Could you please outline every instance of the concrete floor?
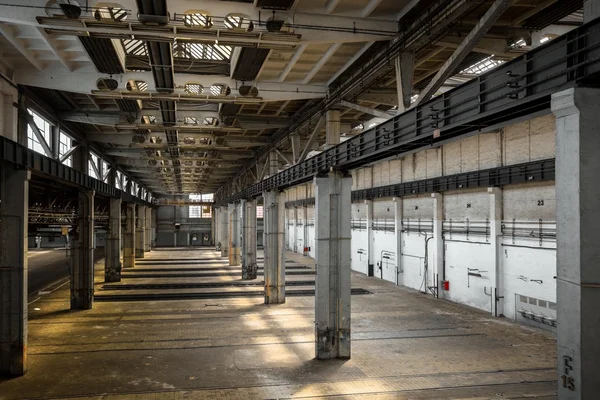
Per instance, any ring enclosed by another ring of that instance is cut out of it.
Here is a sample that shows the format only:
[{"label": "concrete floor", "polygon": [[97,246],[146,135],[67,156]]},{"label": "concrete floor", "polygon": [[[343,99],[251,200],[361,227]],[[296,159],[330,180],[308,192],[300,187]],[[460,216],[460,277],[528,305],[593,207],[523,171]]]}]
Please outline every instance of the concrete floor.
[{"label": "concrete floor", "polygon": [[[63,248],[50,249],[50,248],[43,249],[28,249],[28,284],[29,302],[33,301],[39,296],[38,291],[44,291],[51,290],[65,282],[69,276],[69,264],[70,260],[68,251]],[[99,248],[94,250],[94,257],[97,262],[104,258],[104,248]]]},{"label": "concrete floor", "polygon": [[[261,297],[252,297],[261,286],[243,287],[236,268],[231,268],[212,250],[159,250],[149,253],[120,283],[103,288],[102,275],[103,263],[97,265],[96,275],[98,300],[91,311],[69,311],[68,285],[42,297],[30,311],[29,338],[29,371],[24,377],[0,381],[0,399],[70,398],[75,399],[258,399],[293,398],[430,399],[533,398],[550,399],[556,397],[555,340],[551,334],[490,317],[485,313],[358,274],[352,274],[353,289],[366,289],[373,294],[352,295],[352,360],[314,361],[314,300],[312,296],[289,297],[284,305],[265,306]],[[288,252],[289,271],[305,271],[310,274],[288,275],[288,281],[306,281],[289,287],[289,291],[312,288],[311,259]],[[188,296],[189,300],[162,300],[166,296]],[[192,265],[186,258],[198,259]],[[121,301],[125,293],[130,301]],[[205,271],[210,276],[197,276]],[[160,286],[174,282],[172,287]]]}]

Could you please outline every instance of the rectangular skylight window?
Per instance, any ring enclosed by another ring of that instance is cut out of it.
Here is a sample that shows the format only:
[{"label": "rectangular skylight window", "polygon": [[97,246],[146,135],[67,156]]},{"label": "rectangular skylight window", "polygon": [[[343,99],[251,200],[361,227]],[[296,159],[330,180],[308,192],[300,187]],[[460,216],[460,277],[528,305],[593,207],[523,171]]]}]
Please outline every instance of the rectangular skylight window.
[{"label": "rectangular skylight window", "polygon": [[137,39],[123,39],[122,42],[126,55],[147,56],[148,54],[147,48],[145,42]]},{"label": "rectangular skylight window", "polygon": [[214,60],[218,61],[229,60],[231,56],[232,50],[232,46],[227,46],[215,44],[196,43],[176,41],[174,43],[173,51],[174,57],[179,58],[202,60]]},{"label": "rectangular skylight window", "polygon": [[472,74],[479,75],[492,69],[503,63],[505,61],[494,59],[494,55],[492,55],[466,68],[459,73],[464,74]]}]

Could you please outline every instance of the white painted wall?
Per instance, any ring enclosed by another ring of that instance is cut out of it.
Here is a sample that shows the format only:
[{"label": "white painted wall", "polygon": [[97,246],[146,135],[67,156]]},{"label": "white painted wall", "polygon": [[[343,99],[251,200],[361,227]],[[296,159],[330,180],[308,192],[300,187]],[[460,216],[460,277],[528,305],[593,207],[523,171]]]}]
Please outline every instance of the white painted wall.
[{"label": "white painted wall", "polygon": [[[440,297],[491,312],[494,299],[491,295],[496,267],[499,271],[503,300],[503,313],[507,318],[518,319],[520,314],[516,310],[527,307],[522,299],[536,300],[536,305],[548,306],[547,312],[552,314],[552,305],[556,303],[555,224],[555,190],[553,182],[506,185],[501,191],[503,236],[498,239],[498,251],[495,255],[490,229],[494,217],[491,210],[491,194],[485,189],[452,191],[443,193],[443,239],[445,278],[450,284],[449,291],[440,291]],[[527,162],[555,157],[555,121],[552,114],[509,126],[496,132],[480,134],[396,159],[384,161],[352,171],[353,190],[362,189]],[[401,254],[391,254],[397,252],[397,233],[394,229],[395,215],[395,204],[391,198],[372,200],[371,205],[372,225],[365,227],[369,210],[364,202],[352,204],[351,215],[353,225],[351,243],[351,269],[367,274],[369,261],[374,265],[375,279],[382,279],[422,291],[435,283],[434,238],[430,239],[426,258],[426,240],[433,236],[434,201],[430,194],[407,197],[402,198],[402,211]],[[314,205],[308,208],[307,228],[297,229],[293,224],[287,225],[288,245],[292,250],[295,239],[305,243],[296,247],[301,253],[305,244],[311,248],[310,256],[314,258]],[[288,190],[288,201],[314,197],[314,186],[310,183]],[[521,234],[513,238],[512,231],[513,224]],[[428,277],[424,274],[427,260],[429,265]],[[388,252],[389,259],[382,259],[382,252]],[[544,238],[540,243],[539,237],[540,225]],[[542,309],[531,305],[531,312]],[[298,214],[300,219],[303,211],[299,207]],[[294,217],[288,209],[288,219]],[[378,262],[382,262],[382,269],[378,269]]]},{"label": "white painted wall", "polygon": [[369,254],[369,237],[367,229],[367,206],[363,203],[354,203],[352,206],[352,220],[351,243],[351,268],[356,271],[360,272],[364,274],[368,274]]}]

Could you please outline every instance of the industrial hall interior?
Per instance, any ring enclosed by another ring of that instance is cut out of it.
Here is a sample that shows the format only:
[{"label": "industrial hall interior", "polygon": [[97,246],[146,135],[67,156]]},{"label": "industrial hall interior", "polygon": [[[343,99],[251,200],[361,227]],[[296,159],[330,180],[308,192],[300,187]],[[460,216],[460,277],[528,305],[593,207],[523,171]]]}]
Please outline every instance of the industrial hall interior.
[{"label": "industrial hall interior", "polygon": [[87,400],[462,399],[600,399],[600,37],[600,0],[0,0],[0,400],[70,399]]}]

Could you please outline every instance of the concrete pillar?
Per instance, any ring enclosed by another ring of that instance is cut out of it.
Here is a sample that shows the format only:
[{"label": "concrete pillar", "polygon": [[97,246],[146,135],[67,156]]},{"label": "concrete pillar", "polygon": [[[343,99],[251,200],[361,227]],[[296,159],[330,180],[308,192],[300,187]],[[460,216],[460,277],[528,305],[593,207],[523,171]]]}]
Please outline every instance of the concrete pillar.
[{"label": "concrete pillar", "polygon": [[145,207],[145,233],[144,252],[150,252],[151,250],[152,232],[152,208],[148,206]]},{"label": "concrete pillar", "polygon": [[495,270],[491,275],[491,293],[492,315],[501,317],[504,313],[504,274],[500,243],[502,235],[503,200],[502,189],[498,187],[492,187],[488,189],[490,201],[490,216],[489,220],[490,226],[490,239],[492,259],[492,266]]},{"label": "concrete pillar", "polygon": [[[28,147],[28,123],[27,119],[28,113],[21,108],[17,112],[17,133],[15,137],[12,131],[0,132],[0,135],[7,137],[17,142],[21,145]],[[4,101],[6,101],[6,97],[4,97]],[[4,123],[6,127],[6,119]],[[22,97],[22,102],[25,97]]]},{"label": "concrete pillar", "polygon": [[152,208],[151,211],[151,227],[150,246],[154,248],[156,241],[157,221],[157,212],[156,208]]},{"label": "concrete pillar", "polygon": [[236,266],[241,264],[240,255],[240,241],[239,208],[239,204],[229,204],[228,207],[229,229],[229,253],[228,251],[229,259],[229,266]]},{"label": "concrete pillar", "polygon": [[121,198],[111,198],[109,201],[109,222],[108,231],[105,249],[105,282],[120,282],[122,266],[121,261]]},{"label": "concrete pillar", "polygon": [[242,216],[242,221],[243,225],[241,239],[241,253],[242,275],[242,279],[247,280],[256,279],[257,275],[257,245],[256,216],[256,201],[252,200],[248,201],[242,200],[241,204]]},{"label": "concrete pillar", "polygon": [[403,259],[402,255],[403,251],[402,234],[403,205],[403,198],[393,198],[394,206],[395,227],[396,243],[396,285],[404,285],[404,279],[402,259]]},{"label": "concrete pillar", "polygon": [[583,15],[584,23],[590,22],[591,21],[596,18],[600,17],[600,2],[597,0],[585,0],[584,3],[584,11]]},{"label": "concrete pillar", "polygon": [[1,376],[9,375],[18,376],[25,374],[27,370],[27,339],[28,273],[27,251],[28,247],[28,213],[30,172],[24,169],[17,169],[12,164],[0,164],[0,372]]},{"label": "concrete pillar", "polygon": [[339,109],[331,109],[326,111],[326,142],[325,149],[333,147],[340,143],[340,122],[341,118]]},{"label": "concrete pillar", "polygon": [[558,399],[596,399],[600,390],[600,380],[597,375],[600,368],[600,321],[598,310],[600,303],[600,248],[597,244],[597,239],[600,235],[600,187],[597,183],[600,166],[600,136],[598,132],[600,128],[600,90],[582,87],[568,89],[552,95],[551,106],[556,118],[556,198],[557,220],[557,293]]},{"label": "concrete pillar", "polygon": [[215,250],[219,251],[220,249],[220,237],[221,233],[220,230],[221,226],[220,221],[221,216],[220,215],[220,208],[218,207],[214,207],[213,210],[213,214],[214,226],[213,230]]},{"label": "concrete pillar", "polygon": [[303,222],[303,240],[302,244],[303,246],[302,253],[304,256],[308,256],[309,252],[304,250],[310,246],[310,244],[308,238],[308,208],[309,207],[305,206],[302,208]]},{"label": "concrete pillar", "polygon": [[89,148],[81,144],[73,153],[73,162],[72,164],[74,169],[88,175],[89,169],[89,163],[90,157]]},{"label": "concrete pillar", "polygon": [[215,241],[216,230],[216,226],[215,222],[216,218],[215,212],[215,208],[211,208],[211,231],[210,244],[213,245],[214,245]]},{"label": "concrete pillar", "polygon": [[316,330],[315,335],[315,355],[316,359],[350,358],[351,351],[351,325],[350,316],[351,294],[351,212],[351,192],[352,180],[350,176],[345,176],[340,172],[332,172],[327,175],[315,177],[315,202],[316,260],[316,286],[315,313]]},{"label": "concrete pillar", "polygon": [[126,229],[123,235],[123,268],[131,268],[135,267],[135,238],[136,234],[135,230],[136,224],[136,203],[128,203],[126,210]]},{"label": "concrete pillar", "polygon": [[146,213],[146,206],[138,206],[137,209],[136,232],[135,237],[135,258],[144,258],[145,242],[146,237],[145,233],[146,219],[145,221]]},{"label": "concrete pillar", "polygon": [[276,151],[271,151],[269,154],[269,168],[268,172],[269,176],[276,175],[279,171],[279,156]]},{"label": "concrete pillar", "polygon": [[72,261],[70,281],[71,305],[71,309],[86,310],[91,309],[93,304],[94,284],[94,191],[87,191],[81,190],[79,193],[79,199],[77,215],[77,220],[72,245]]},{"label": "concrete pillar", "polygon": [[298,209],[299,208],[295,207],[292,209],[293,223],[294,241],[293,246],[293,250],[296,254],[297,253],[299,252],[298,247],[299,242],[298,223]]},{"label": "concrete pillar", "polygon": [[[367,264],[369,269],[369,265],[374,265],[376,258],[374,254],[372,254],[374,249],[373,242],[373,208],[373,204],[371,200],[365,200],[366,223],[367,235],[367,240],[366,249],[368,261],[367,260]],[[373,269],[374,276],[381,277],[381,269]]]},{"label": "concrete pillar", "polygon": [[264,228],[265,234],[264,255],[265,304],[270,304],[285,303],[285,195],[275,190],[263,192],[264,204]]},{"label": "concrete pillar", "polygon": [[433,193],[431,194],[433,201],[433,237],[430,244],[432,249],[433,255],[431,265],[428,265],[428,269],[432,271],[430,275],[431,276],[431,280],[427,276],[424,291],[428,291],[428,286],[433,286],[437,288],[436,290],[437,296],[443,298],[444,296],[442,280],[444,280],[444,251],[443,228],[443,222],[444,216],[443,207],[443,195],[440,193]]},{"label": "concrete pillar", "polygon": [[0,83],[0,135],[19,143],[25,145],[27,136],[26,129],[27,129],[25,124],[25,144],[22,140],[18,140],[23,136],[18,133],[19,123],[19,109],[13,105],[19,101],[19,97],[18,90],[3,79]]},{"label": "concrete pillar", "polygon": [[221,257],[229,257],[229,218],[228,207],[222,207],[220,213],[221,221],[220,226],[221,224],[220,235],[221,235],[220,239]]},{"label": "concrete pillar", "polygon": [[402,113],[410,107],[411,102],[414,68],[414,53],[410,52],[404,52],[397,56],[395,60],[396,81],[398,96],[398,113]]},{"label": "concrete pillar", "polygon": [[289,136],[291,144],[292,150],[292,152],[293,162],[296,163],[300,157],[301,152],[302,152],[300,135],[298,133],[294,133]]}]

